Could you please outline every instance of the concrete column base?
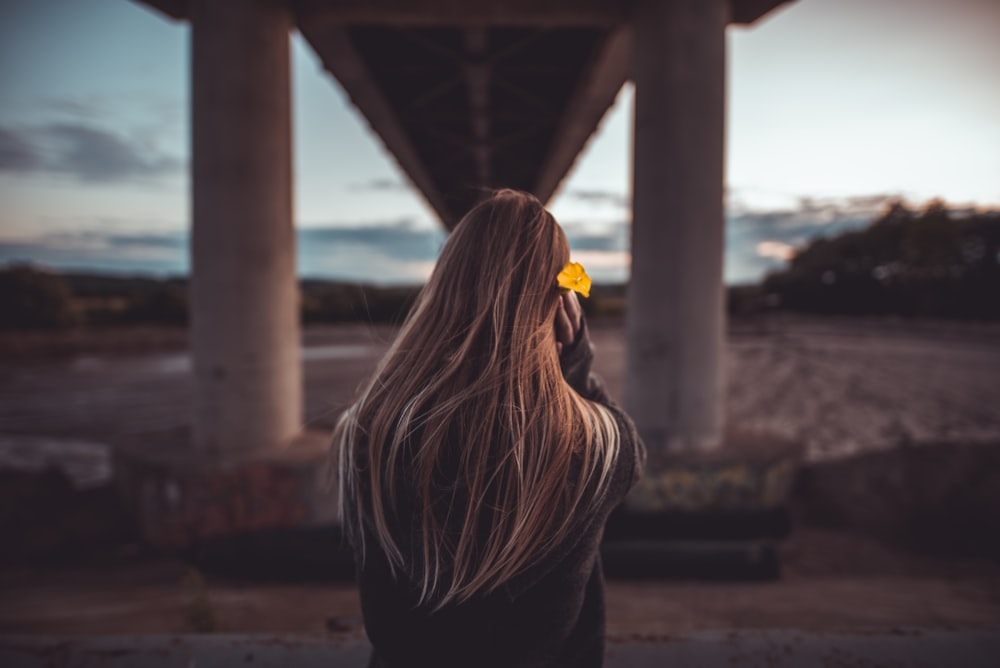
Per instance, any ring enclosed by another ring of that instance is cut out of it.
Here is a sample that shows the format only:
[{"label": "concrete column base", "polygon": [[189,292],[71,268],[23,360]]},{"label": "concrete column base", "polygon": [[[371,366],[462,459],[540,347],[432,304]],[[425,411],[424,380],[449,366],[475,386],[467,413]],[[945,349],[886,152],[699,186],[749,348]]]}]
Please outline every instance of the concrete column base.
[{"label": "concrete column base", "polygon": [[711,451],[651,452],[646,473],[627,498],[625,508],[630,514],[687,513],[737,513],[764,512],[783,507],[788,499],[803,452],[802,444],[766,434],[730,432],[726,435],[720,447]]},{"label": "concrete column base", "polygon": [[650,453],[655,462],[624,503],[609,519],[602,548],[606,574],[612,578],[696,579],[703,580],[774,580],[781,575],[775,543],[790,534],[791,522],[787,506],[802,455],[800,444],[763,434],[729,433],[719,449],[707,452]]},{"label": "concrete column base", "polygon": [[334,490],[324,491],[324,467],[330,435],[326,432],[303,432],[290,446],[280,450],[223,459],[211,459],[195,449],[189,430],[183,430],[150,436],[140,444],[118,446],[114,455],[114,474],[127,509],[135,516],[143,539],[154,548],[175,550],[187,548],[206,540],[241,534],[333,524],[336,519],[336,500]]}]

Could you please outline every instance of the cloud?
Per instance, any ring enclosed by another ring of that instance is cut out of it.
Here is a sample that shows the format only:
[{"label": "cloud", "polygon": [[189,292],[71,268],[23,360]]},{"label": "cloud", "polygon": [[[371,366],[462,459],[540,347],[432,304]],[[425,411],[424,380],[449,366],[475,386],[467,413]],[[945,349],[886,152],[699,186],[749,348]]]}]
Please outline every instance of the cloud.
[{"label": "cloud", "polygon": [[95,125],[83,122],[64,122],[31,127],[16,131],[8,127],[0,127],[0,171],[15,173],[45,173],[69,175],[84,183],[117,182],[135,180],[146,180],[179,172],[183,165],[179,159],[162,154],[137,142],[131,141]]},{"label": "cloud", "polygon": [[[408,218],[333,224],[297,229],[298,270],[301,276],[386,284],[423,282],[429,274],[446,238],[444,229],[423,227],[410,217]],[[759,281],[766,272],[784,267],[797,248],[819,235],[831,236],[842,231],[864,227],[877,217],[887,196],[873,195],[839,200],[802,199],[793,206],[782,210],[742,211],[727,217],[726,280],[733,284]],[[114,230],[96,220],[87,229],[42,235],[16,241],[0,241],[0,262],[33,261],[59,268],[84,268],[117,272],[185,273],[188,268],[188,234],[184,231],[126,231],[117,223]],[[628,220],[613,221],[571,221],[563,224],[575,259],[582,262],[598,283],[626,281],[630,261]]]},{"label": "cloud", "polygon": [[345,249],[356,251],[363,248],[375,249],[389,260],[404,261],[423,261],[435,259],[445,239],[444,230],[434,228],[428,229],[416,227],[411,218],[370,224],[360,224],[300,229],[299,234],[299,245],[304,256],[312,257]]},{"label": "cloud", "polygon": [[78,119],[95,119],[107,114],[106,104],[99,102],[97,96],[91,95],[84,98],[80,98],[57,96],[44,96],[39,101],[39,106],[46,111],[52,112],[57,115],[69,116]]},{"label": "cloud", "polygon": [[358,192],[372,191],[389,192],[401,192],[410,190],[410,186],[401,180],[388,178],[378,178],[365,182],[348,185],[350,190]]},{"label": "cloud", "polygon": [[[847,230],[865,227],[891,202],[899,198],[896,194],[879,193],[842,198],[826,198],[804,197],[789,201],[786,206],[771,208],[752,208],[734,198],[727,208],[725,279],[731,283],[757,282],[769,271],[783,268],[797,249],[818,236],[831,236]],[[585,267],[601,267],[600,280],[626,280],[629,257],[630,222],[624,219],[616,222],[604,222],[576,220],[563,223],[575,258],[588,257]],[[595,191],[586,195],[598,200],[609,194]]]},{"label": "cloud", "polygon": [[573,251],[619,251],[624,250],[618,239],[612,236],[606,236],[590,234],[591,235],[578,235],[570,238],[570,246]]},{"label": "cloud", "polygon": [[615,221],[565,221],[561,223],[570,244],[572,260],[581,262],[595,281],[601,283],[619,283],[627,280],[630,259],[629,246],[630,224],[626,219]]},{"label": "cloud", "polygon": [[[301,228],[296,231],[299,275],[312,277],[386,284],[423,282],[430,273],[445,236],[443,230],[417,228],[411,220],[403,219],[362,224],[336,225],[317,228]],[[95,226],[89,229],[49,233],[26,239],[0,240],[0,263],[33,262],[59,269],[82,269],[120,273],[183,274],[189,270],[189,236],[186,230],[162,231],[111,231]]]},{"label": "cloud", "polygon": [[632,204],[631,199],[627,194],[615,191],[595,189],[575,189],[567,191],[566,196],[581,201],[599,205],[603,204],[610,205],[626,209],[630,209]]},{"label": "cloud", "polygon": [[41,164],[41,159],[32,144],[17,134],[6,128],[0,126],[0,172],[19,172],[36,170]]},{"label": "cloud", "polygon": [[612,224],[603,229],[589,230],[581,230],[570,227],[564,228],[572,251],[597,251],[618,252],[628,250],[629,242],[629,225],[626,221],[620,223]]},{"label": "cloud", "polygon": [[320,252],[313,248],[300,248],[298,260],[298,272],[300,276],[388,285],[397,284],[417,284],[426,281],[432,271],[436,258],[432,257],[421,259],[415,258],[401,259],[392,257],[377,246],[358,246],[336,245],[325,248]]},{"label": "cloud", "polygon": [[815,215],[821,221],[834,221],[839,219],[871,216],[875,215],[893,202],[902,198],[899,194],[887,193],[834,198],[823,198],[803,197],[798,200],[797,212]]},{"label": "cloud", "polygon": [[899,199],[897,194],[878,193],[840,198],[824,198],[802,197],[785,207],[769,209],[753,209],[738,203],[728,210],[726,276],[729,282],[756,282],[767,272],[783,268],[796,250],[818,237],[829,237],[846,231],[865,227],[878,217],[888,204]]},{"label": "cloud", "polygon": [[598,283],[625,283],[628,279],[628,274],[631,261],[631,254],[627,251],[599,251],[583,250],[578,252],[574,250],[572,259],[582,263],[593,280]]},{"label": "cloud", "polygon": [[754,241],[777,237],[782,241],[793,243],[803,243],[814,237],[824,235],[829,236],[848,229],[854,229],[865,226],[877,217],[888,204],[900,198],[895,194],[876,194],[844,198],[801,198],[793,205],[785,208],[752,210],[740,208],[730,212],[730,232],[742,236],[754,236]]},{"label": "cloud", "polygon": [[[419,227],[411,218],[335,225],[297,229],[297,263],[300,276],[386,284],[411,284],[423,282],[429,275],[446,238],[444,229]],[[30,261],[60,269],[88,269],[114,272],[172,274],[186,273],[189,266],[187,231],[136,231],[110,230],[96,222],[89,229],[40,235],[30,239],[0,241],[0,262]],[[582,261],[597,281],[625,281],[629,259],[627,248],[627,223],[585,227],[573,226],[567,230],[575,258]]]},{"label": "cloud", "polygon": [[33,262],[59,269],[79,269],[117,273],[172,274],[186,273],[189,265],[186,233],[179,231],[156,233],[110,233],[99,230],[82,230],[78,231],[49,233],[30,239],[8,240],[0,241],[0,263]]},{"label": "cloud", "polygon": [[785,242],[769,240],[756,243],[755,250],[758,256],[769,258],[773,258],[785,261],[790,260],[795,254],[795,247]]}]

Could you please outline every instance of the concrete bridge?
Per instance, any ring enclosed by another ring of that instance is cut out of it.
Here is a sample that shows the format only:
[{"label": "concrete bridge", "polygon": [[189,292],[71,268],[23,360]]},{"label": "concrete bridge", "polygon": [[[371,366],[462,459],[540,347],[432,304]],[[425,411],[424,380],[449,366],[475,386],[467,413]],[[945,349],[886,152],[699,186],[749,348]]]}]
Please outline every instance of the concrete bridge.
[{"label": "concrete bridge", "polygon": [[[273,453],[302,440],[303,390],[293,229],[289,46],[289,31],[298,28],[446,227],[452,227],[489,187],[517,187],[549,200],[627,79],[635,83],[632,256],[627,322],[626,405],[651,451],[648,481],[665,471],[671,455],[715,451],[723,441],[724,231],[723,205],[726,50],[726,25],[753,23],[785,0],[481,0],[136,0],[191,25],[192,137],[192,339],[195,413],[190,447],[200,462],[237,462]],[[160,496],[177,498],[166,486]]]}]

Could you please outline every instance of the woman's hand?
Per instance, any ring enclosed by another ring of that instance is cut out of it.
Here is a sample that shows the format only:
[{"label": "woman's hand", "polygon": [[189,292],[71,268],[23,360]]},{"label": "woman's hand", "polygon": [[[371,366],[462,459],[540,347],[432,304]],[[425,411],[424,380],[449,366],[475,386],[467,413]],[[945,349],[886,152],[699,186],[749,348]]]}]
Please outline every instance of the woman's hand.
[{"label": "woman's hand", "polygon": [[569,292],[560,296],[555,318],[555,333],[557,354],[561,354],[564,348],[571,345],[576,339],[582,324],[582,311],[578,300],[574,292]]}]

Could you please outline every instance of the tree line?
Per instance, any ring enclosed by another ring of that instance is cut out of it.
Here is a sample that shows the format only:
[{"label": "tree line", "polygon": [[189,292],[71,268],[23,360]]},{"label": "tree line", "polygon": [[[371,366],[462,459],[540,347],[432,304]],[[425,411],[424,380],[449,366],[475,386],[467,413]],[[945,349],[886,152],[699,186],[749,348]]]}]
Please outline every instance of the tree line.
[{"label": "tree line", "polygon": [[[125,277],[79,273],[57,273],[26,264],[0,269],[0,300],[5,306],[0,312],[0,329],[64,329],[83,326],[98,327],[140,325],[187,326],[189,319],[188,279],[180,277],[160,279],[145,277]],[[417,296],[420,287],[410,286],[388,287],[303,279],[300,283],[300,312],[303,323],[367,321],[381,323],[400,323]]]},{"label": "tree line", "polygon": [[[939,200],[918,211],[895,201],[866,228],[812,240],[796,252],[786,268],[768,275],[758,285],[729,287],[727,303],[730,313],[740,314],[779,310],[845,315],[890,315],[948,318],[1000,319],[1000,211],[972,211],[951,209]],[[54,272],[24,264],[0,268],[0,329],[63,329],[83,326],[100,327],[144,324],[186,326],[189,317],[188,280],[182,277],[163,279]],[[303,324],[363,321],[382,323],[400,323],[417,297],[419,286],[380,286],[306,279],[300,282],[300,312]],[[584,309],[590,317],[621,317],[625,310],[626,285],[595,285],[590,300],[584,300]]]},{"label": "tree line", "polygon": [[917,212],[901,202],[894,202],[866,228],[812,241],[796,253],[785,269],[768,275],[760,285],[760,293],[770,306],[789,310],[828,314],[859,315],[890,315],[991,320],[1000,318],[1000,211],[971,211],[950,209],[938,199]]}]

